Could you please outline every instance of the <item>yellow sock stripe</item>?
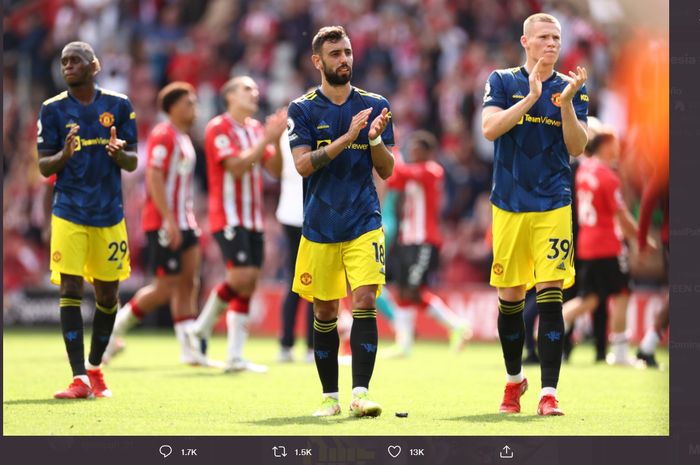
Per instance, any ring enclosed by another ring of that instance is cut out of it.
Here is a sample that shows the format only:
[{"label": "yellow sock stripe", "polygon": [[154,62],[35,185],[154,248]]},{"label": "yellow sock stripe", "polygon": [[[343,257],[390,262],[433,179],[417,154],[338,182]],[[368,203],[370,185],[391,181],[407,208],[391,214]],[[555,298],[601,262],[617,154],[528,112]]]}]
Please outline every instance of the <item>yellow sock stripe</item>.
[{"label": "yellow sock stripe", "polygon": [[554,296],[563,296],[563,293],[561,292],[546,292],[548,293],[544,293],[537,295],[537,298],[547,297]]},{"label": "yellow sock stripe", "polygon": [[547,299],[539,300],[538,298],[537,303],[563,303],[563,299]]},{"label": "yellow sock stripe", "polygon": [[553,292],[555,293],[547,293],[541,294],[536,296],[536,300],[539,300],[543,298],[558,298],[563,299],[563,295],[560,291],[559,293]]},{"label": "yellow sock stripe", "polygon": [[337,326],[337,321],[336,321],[329,323],[323,323],[317,320],[314,321],[314,326],[318,326],[320,328],[325,328],[323,329],[331,328],[331,329]]},{"label": "yellow sock stripe", "polygon": [[563,294],[563,291],[560,289],[550,289],[548,290],[542,291],[539,293],[538,294],[539,296],[553,294]]},{"label": "yellow sock stripe", "polygon": [[118,304],[115,304],[112,308],[108,308],[103,306],[98,303],[96,305],[97,310],[98,310],[106,314],[111,314],[115,313],[118,309]]},{"label": "yellow sock stripe", "polygon": [[59,302],[59,306],[61,307],[78,306],[78,308],[81,304],[81,299],[69,298],[60,298]]},{"label": "yellow sock stripe", "polygon": [[500,302],[499,301],[499,305],[501,308],[510,309],[520,308],[524,307],[524,301],[519,302],[514,304],[507,304]]},{"label": "yellow sock stripe", "polygon": [[504,314],[505,315],[510,315],[519,313],[523,311],[524,307],[523,308],[515,309],[499,309],[500,313]]},{"label": "yellow sock stripe", "polygon": [[516,314],[517,313],[523,311],[525,303],[523,300],[519,302],[514,304],[513,303],[505,304],[503,302],[499,302],[499,312],[506,315]]},{"label": "yellow sock stripe", "polygon": [[328,333],[336,329],[337,325],[337,321],[335,321],[331,323],[321,323],[316,320],[314,320],[314,325],[313,325],[315,330],[322,333]]},{"label": "yellow sock stripe", "polygon": [[356,309],[352,311],[353,317],[354,318],[376,318],[376,310],[374,309]]}]

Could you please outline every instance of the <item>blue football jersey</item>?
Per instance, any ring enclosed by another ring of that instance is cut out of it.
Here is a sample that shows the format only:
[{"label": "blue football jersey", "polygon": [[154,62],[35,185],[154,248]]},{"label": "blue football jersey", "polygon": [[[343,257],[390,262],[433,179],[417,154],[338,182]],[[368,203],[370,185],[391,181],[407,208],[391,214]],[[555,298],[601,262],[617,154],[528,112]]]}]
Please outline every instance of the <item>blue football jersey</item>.
[{"label": "blue football jersey", "polygon": [[[493,204],[502,209],[513,212],[537,212],[553,210],[570,204],[572,183],[568,152],[564,142],[559,97],[568,83],[556,72],[542,83],[542,94],[538,100],[512,129],[495,140],[495,151],[492,189],[490,199]],[[524,67],[493,71],[486,84],[483,107],[494,105],[505,110],[514,105],[529,93],[528,73]],[[588,96],[584,85],[574,97],[573,104],[577,118],[587,124]]]},{"label": "blue football jersey", "polygon": [[[328,243],[349,241],[367,232],[381,227],[382,223],[380,207],[372,176],[373,167],[368,136],[370,123],[386,108],[390,110],[388,101],[384,97],[353,87],[347,100],[341,105],[334,104],[318,89],[291,102],[288,111],[288,130],[291,149],[305,145],[314,150],[329,144],[347,132],[354,115],[367,108],[373,108],[367,127],[361,130],[357,139],[328,164],[303,180],[304,202],[304,218],[302,232],[307,239],[315,242]],[[390,119],[381,137],[387,147],[394,144],[393,125]]]},{"label": "blue football jersey", "polygon": [[137,143],[136,116],[126,95],[97,88],[92,104],[83,105],[66,90],[43,103],[39,114],[37,143],[39,152],[52,154],[61,150],[71,127],[77,124],[80,128],[77,134],[77,142],[74,154],[57,174],[53,203],[53,214],[69,221],[83,225],[105,227],[119,223],[124,218],[121,179],[121,169],[108,154],[105,147],[109,142],[111,126],[116,126],[117,137],[126,141],[128,147],[133,150]]}]

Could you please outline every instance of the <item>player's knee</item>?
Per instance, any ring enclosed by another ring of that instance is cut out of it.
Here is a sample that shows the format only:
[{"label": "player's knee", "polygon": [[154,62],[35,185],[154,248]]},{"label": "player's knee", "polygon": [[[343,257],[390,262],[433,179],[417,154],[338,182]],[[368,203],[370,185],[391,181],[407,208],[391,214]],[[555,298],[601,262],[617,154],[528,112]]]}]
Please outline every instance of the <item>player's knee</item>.
[{"label": "player's knee", "polygon": [[176,275],[167,275],[156,278],[155,283],[155,288],[157,293],[162,296],[170,295],[180,286]]},{"label": "player's knee", "polygon": [[62,296],[83,297],[83,281],[82,277],[75,276],[61,275],[60,293]]},{"label": "player's knee", "polygon": [[100,305],[107,308],[112,308],[117,305],[118,299],[118,281],[112,282],[99,282],[95,279],[94,285],[96,302]]},{"label": "player's knee", "polygon": [[323,321],[327,321],[336,318],[338,314],[339,301],[318,301],[318,300],[314,302],[313,309],[316,319]]},{"label": "player's knee", "polygon": [[363,290],[353,294],[353,308],[365,309],[376,308],[376,293],[367,290]]},{"label": "player's knee", "polygon": [[498,290],[498,297],[503,300],[511,302],[518,302],[525,299],[525,286],[516,286],[518,287],[500,288]]}]

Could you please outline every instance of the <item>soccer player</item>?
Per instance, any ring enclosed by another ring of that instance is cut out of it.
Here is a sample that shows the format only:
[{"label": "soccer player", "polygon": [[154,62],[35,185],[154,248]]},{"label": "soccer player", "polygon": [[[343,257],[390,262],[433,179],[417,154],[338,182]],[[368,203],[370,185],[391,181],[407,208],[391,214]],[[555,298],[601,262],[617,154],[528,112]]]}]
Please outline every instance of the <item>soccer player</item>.
[{"label": "soccer player", "polygon": [[500,411],[506,413],[520,412],[520,398],[529,385],[522,371],[522,353],[524,338],[523,309],[526,289],[536,286],[536,300],[539,313],[538,334],[538,352],[540,359],[542,388],[537,413],[541,415],[562,415],[556,395],[562,356],[562,343],[564,328],[562,313],[563,289],[572,286],[575,275],[572,250],[571,178],[568,155],[577,156],[582,153],[587,141],[586,127],[588,100],[584,84],[587,78],[586,69],[579,67],[567,76],[554,71],[561,44],[561,25],[552,15],[538,13],[528,17],[524,22],[520,42],[525,51],[526,62],[523,66],[495,71],[489,76],[485,91],[482,114],[482,132],[487,139],[495,142],[493,185],[490,198],[493,212],[493,261],[490,284],[498,289],[499,306],[498,329],[507,372],[507,383]]},{"label": "soccer player", "polygon": [[[95,76],[100,70],[100,64],[91,46],[83,42],[71,42],[64,47],[61,54],[61,73],[69,89],[43,102],[38,120],[38,137],[39,167],[41,174],[47,177],[56,173],[51,225],[51,282],[60,285],[60,313],[61,329],[74,379],[67,389],[56,393],[54,397],[64,399],[111,397],[112,393],[106,386],[100,366],[113,327],[118,306],[118,282],[127,279],[130,273],[129,247],[124,217],[120,170],[134,171],[137,167],[135,115],[127,96],[96,87]],[[81,306],[84,278],[94,285],[96,308],[93,321],[91,345],[87,363],[84,358],[83,325]]]},{"label": "soccer player", "polygon": [[322,27],[312,40],[312,63],[321,75],[321,84],[318,89],[295,100],[289,105],[288,133],[296,168],[304,178],[304,220],[293,286],[293,290],[314,304],[314,356],[323,391],[323,402],[313,416],[332,416],[340,413],[338,381],[338,356],[339,340],[337,322],[339,299],[347,295],[346,276],[352,291],[353,322],[351,332],[353,400],[350,405],[350,414],[356,416],[377,416],[381,414],[381,406],[368,398],[368,388],[376,360],[378,338],[376,316],[376,299],[385,281],[384,258],[385,247],[380,208],[372,173],[374,168],[382,179],[387,179],[393,171],[394,159],[389,148],[394,142],[389,105],[384,97],[351,86],[353,56],[350,40],[342,26]]},{"label": "soccer player", "polygon": [[[651,221],[653,210],[657,205],[661,207],[663,214],[663,221],[661,229],[661,238],[663,246],[663,254],[665,279],[668,283],[669,231],[669,201],[668,164],[666,163],[655,174],[644,190],[641,202],[639,228],[637,239],[640,254],[647,256],[649,249],[645,240]],[[655,356],[655,351],[670,323],[669,306],[669,295],[666,291],[662,308],[656,316],[652,327],[647,330],[640,344],[636,357],[643,367],[660,368]]]},{"label": "soccer player", "polygon": [[608,363],[616,365],[632,365],[628,355],[629,345],[625,334],[627,305],[629,301],[629,262],[627,249],[616,232],[617,227],[621,230],[626,240],[631,242],[636,239],[637,226],[622,197],[620,178],[613,169],[619,157],[619,145],[617,137],[611,129],[603,127],[591,132],[591,137],[586,149],[586,156],[581,161],[575,177],[579,229],[576,254],[580,260],[579,277],[579,296],[565,303],[563,310],[565,326],[569,328],[575,319],[600,307],[599,311],[606,311],[608,297],[612,298],[612,332],[611,336],[612,350],[607,358]]},{"label": "soccer player", "polygon": [[[284,131],[280,143],[282,152],[283,164],[281,176],[279,203],[276,212],[277,219],[283,227],[288,246],[288,269],[293,280],[299,244],[302,232],[303,216],[303,185],[302,178],[296,170],[286,131]],[[282,334],[280,340],[280,350],[277,361],[284,362],[293,362],[294,329],[296,322],[300,298],[298,294],[292,291],[290,286],[282,306]],[[313,304],[305,301],[304,305],[307,322],[306,329],[307,361],[313,362]]]},{"label": "soccer player", "polygon": [[212,329],[220,314],[227,309],[228,353],[225,370],[229,372],[249,371],[266,372],[268,368],[243,359],[243,347],[248,335],[250,299],[255,289],[264,255],[263,242],[263,166],[273,176],[280,177],[282,162],[279,142],[286,125],[286,110],[281,109],[268,117],[264,125],[252,117],[258,110],[259,90],[254,80],[246,75],[231,78],[222,88],[221,93],[227,108],[226,112],[213,118],[205,129],[205,147],[209,192],[209,225],[221,251],[226,267],[226,277],[210,294],[201,313],[193,325],[186,329],[191,347],[202,363],[206,363],[203,353],[199,351],[203,341],[210,337]]},{"label": "soccer player", "polygon": [[123,335],[146,315],[169,302],[177,340],[180,344],[180,358],[183,363],[195,364],[199,361],[192,355],[184,330],[196,318],[197,310],[196,302],[199,286],[200,251],[198,242],[200,233],[193,211],[193,183],[196,154],[188,134],[196,118],[196,92],[190,84],[183,82],[173,82],[162,89],[158,96],[159,107],[167,116],[167,120],[156,125],[150,133],[147,144],[146,191],[147,195],[142,217],[142,226],[147,235],[150,271],[155,275],[152,283],[140,289],[130,301],[118,312],[112,336],[103,359],[105,363],[124,348]]},{"label": "soccer player", "polygon": [[396,163],[393,174],[388,181],[388,187],[404,193],[404,197],[399,230],[397,253],[399,262],[398,271],[399,295],[394,322],[397,345],[392,356],[407,356],[412,348],[415,323],[416,307],[427,310],[428,314],[442,325],[447,328],[451,335],[451,346],[457,350],[470,335],[470,329],[447,305],[441,298],[430,291],[427,286],[429,275],[437,270],[439,258],[439,248],[442,242],[439,214],[443,190],[444,169],[434,159],[438,144],[436,138],[429,132],[420,130],[413,133],[408,146],[410,163]]}]

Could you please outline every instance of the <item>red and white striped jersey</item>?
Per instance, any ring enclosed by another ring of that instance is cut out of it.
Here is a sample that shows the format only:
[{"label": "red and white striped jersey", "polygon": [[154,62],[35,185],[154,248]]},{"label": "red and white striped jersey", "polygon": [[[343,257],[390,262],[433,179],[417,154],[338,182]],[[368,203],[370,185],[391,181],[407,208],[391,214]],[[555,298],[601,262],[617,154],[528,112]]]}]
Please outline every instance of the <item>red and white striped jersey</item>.
[{"label": "red and white striped jersey", "polygon": [[[173,214],[181,230],[198,229],[193,209],[193,182],[196,154],[189,136],[181,132],[168,120],[155,126],[149,136],[147,143],[147,169],[157,169],[162,171],[164,177],[165,195],[168,207]],[[147,190],[147,195],[142,217],[142,224],[145,231],[158,230],[162,224],[162,218],[152,199],[151,193]]]},{"label": "red and white striped jersey", "polygon": [[406,164],[396,163],[392,176],[388,179],[388,186],[393,189],[404,191],[404,200],[400,223],[399,243],[403,245],[423,244],[427,243],[439,247],[442,242],[440,230],[440,208],[442,199],[444,171],[441,165],[433,161]]},{"label": "red and white striped jersey", "polygon": [[596,158],[583,158],[576,172],[575,182],[579,228],[576,246],[576,254],[578,258],[588,260],[603,258],[613,258],[618,256],[622,249],[622,243],[615,216],[618,211],[625,207],[621,192],[621,182],[617,174],[603,162]]},{"label": "red and white striped jersey", "polygon": [[[264,129],[260,122],[252,118],[247,119],[245,125],[238,124],[227,112],[215,117],[208,123],[205,133],[205,147],[209,192],[209,219],[211,233],[217,232],[228,226],[234,227],[240,226],[253,231],[261,232],[263,228],[263,180],[262,163],[257,163],[237,179],[233,174],[225,169],[222,160],[231,157],[238,157],[244,151],[254,146],[263,135]],[[274,155],[274,151],[270,145],[264,153],[262,162]]]}]

